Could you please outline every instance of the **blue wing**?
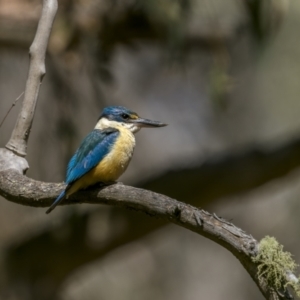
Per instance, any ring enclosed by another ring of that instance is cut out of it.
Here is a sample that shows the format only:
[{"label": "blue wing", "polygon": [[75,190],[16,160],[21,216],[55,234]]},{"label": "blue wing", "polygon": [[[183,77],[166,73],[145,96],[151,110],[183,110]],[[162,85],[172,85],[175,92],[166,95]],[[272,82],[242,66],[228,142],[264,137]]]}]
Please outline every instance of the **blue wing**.
[{"label": "blue wing", "polygon": [[103,130],[99,130],[95,129],[83,140],[80,146],[74,155],[71,159],[68,165],[66,179],[66,183],[69,185],[84,175],[97,165],[110,151],[115,142],[115,141],[119,134],[119,130],[112,128],[108,128]]},{"label": "blue wing", "polygon": [[78,149],[74,155],[71,159],[68,165],[66,179],[67,186],[65,190],[61,192],[61,193],[46,212],[47,214],[51,212],[64,198],[68,189],[73,183],[92,169],[108,154],[119,134],[119,130],[112,128],[108,128],[103,130],[99,130],[95,129],[84,139]]}]

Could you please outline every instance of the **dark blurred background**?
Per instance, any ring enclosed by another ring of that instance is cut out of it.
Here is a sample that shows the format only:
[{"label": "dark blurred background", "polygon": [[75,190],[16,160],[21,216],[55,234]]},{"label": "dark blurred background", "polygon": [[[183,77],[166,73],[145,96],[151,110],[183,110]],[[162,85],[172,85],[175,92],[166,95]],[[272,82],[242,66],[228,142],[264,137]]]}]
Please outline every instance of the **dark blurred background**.
[{"label": "dark blurred background", "polygon": [[[93,127],[103,107],[109,105],[123,105],[145,117],[169,123],[168,127],[155,130],[145,129],[137,134],[137,145],[132,163],[120,181],[159,192],[207,210],[232,221],[259,240],[266,235],[274,235],[299,262],[300,162],[300,44],[299,40],[300,6],[299,1],[273,0],[60,0],[46,61],[47,73],[42,85],[28,149],[29,176],[39,180],[56,182],[63,181],[67,162],[83,138]],[[0,299],[11,300],[61,299],[66,300],[131,300],[262,299],[259,291],[238,261],[226,250],[208,240],[188,231],[142,214],[106,206],[82,205],[59,207],[48,217],[43,209],[24,207],[1,199],[0,206]],[[0,123],[16,98],[24,91],[28,68],[28,50],[34,36],[41,9],[41,0],[0,0]],[[20,99],[0,129],[1,147],[8,141],[20,107]]]}]

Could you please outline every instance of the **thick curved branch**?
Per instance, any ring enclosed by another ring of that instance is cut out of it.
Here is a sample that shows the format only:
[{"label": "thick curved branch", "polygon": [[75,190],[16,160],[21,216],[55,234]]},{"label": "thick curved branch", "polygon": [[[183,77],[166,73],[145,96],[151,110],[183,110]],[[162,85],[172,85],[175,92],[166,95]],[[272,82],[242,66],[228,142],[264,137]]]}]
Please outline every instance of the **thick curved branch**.
[{"label": "thick curved branch", "polygon": [[[256,255],[258,247],[258,243],[254,238],[235,226],[233,224],[207,212],[160,194],[145,190],[127,186],[120,184],[116,184],[101,188],[95,188],[85,191],[78,192],[62,203],[64,204],[85,203],[102,204],[106,204],[125,208],[142,212],[151,216],[159,217],[178,225],[193,231],[214,241],[229,250],[232,254],[236,256],[256,283],[266,299],[287,299],[274,292],[272,288],[268,286],[264,280],[258,277],[257,272],[257,265],[253,263],[251,258]],[[20,174],[14,170],[0,171],[0,195],[13,202],[36,207],[45,207],[50,205],[64,186],[64,184],[48,183],[36,181]]]},{"label": "thick curved branch", "polygon": [[30,65],[29,70],[22,107],[10,139],[5,147],[20,156],[25,157],[27,153],[27,144],[32,124],[39,91],[40,85],[46,72],[45,63],[45,56],[49,38],[57,9],[57,0],[44,0],[43,3],[42,15],[39,21],[37,31],[33,42],[30,48]]}]

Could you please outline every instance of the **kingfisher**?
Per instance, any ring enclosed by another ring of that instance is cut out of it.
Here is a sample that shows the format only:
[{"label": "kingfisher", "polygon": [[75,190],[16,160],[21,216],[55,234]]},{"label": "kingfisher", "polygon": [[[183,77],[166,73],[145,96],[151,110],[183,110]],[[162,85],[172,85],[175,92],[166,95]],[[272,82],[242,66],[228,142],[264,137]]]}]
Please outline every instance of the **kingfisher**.
[{"label": "kingfisher", "polygon": [[76,192],[100,182],[104,184],[108,184],[116,181],[125,171],[132,157],[134,149],[136,144],[134,134],[144,127],[162,127],[168,125],[158,121],[153,121],[148,119],[140,118],[138,114],[122,106],[110,106],[103,109],[94,129],[85,137],[77,150],[71,159],[68,164],[65,183],[67,184],[66,188],[63,190],[46,212],[48,214],[64,199]]}]

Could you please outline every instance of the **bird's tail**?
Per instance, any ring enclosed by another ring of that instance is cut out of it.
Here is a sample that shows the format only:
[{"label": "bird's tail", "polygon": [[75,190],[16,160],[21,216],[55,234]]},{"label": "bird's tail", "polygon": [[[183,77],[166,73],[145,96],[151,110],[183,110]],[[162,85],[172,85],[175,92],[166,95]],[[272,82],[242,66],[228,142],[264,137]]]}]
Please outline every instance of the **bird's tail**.
[{"label": "bird's tail", "polygon": [[46,212],[46,214],[49,214],[61,201],[65,198],[66,194],[66,190],[65,190],[60,193],[60,194],[49,208]]}]

